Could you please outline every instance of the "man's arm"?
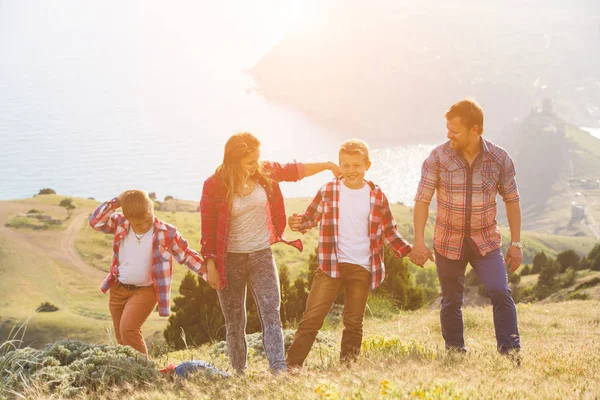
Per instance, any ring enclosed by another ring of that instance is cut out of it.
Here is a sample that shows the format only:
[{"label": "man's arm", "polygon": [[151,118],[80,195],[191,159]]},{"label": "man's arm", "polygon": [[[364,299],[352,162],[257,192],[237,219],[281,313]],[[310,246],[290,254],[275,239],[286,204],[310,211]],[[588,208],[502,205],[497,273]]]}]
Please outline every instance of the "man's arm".
[{"label": "man's arm", "polygon": [[[520,202],[518,201],[505,202],[507,215],[511,236],[511,242],[521,242],[520,232],[521,234],[521,215]],[[523,258],[522,249],[515,246],[509,246],[505,258],[506,265],[510,267],[510,271],[513,272],[521,265]]]}]

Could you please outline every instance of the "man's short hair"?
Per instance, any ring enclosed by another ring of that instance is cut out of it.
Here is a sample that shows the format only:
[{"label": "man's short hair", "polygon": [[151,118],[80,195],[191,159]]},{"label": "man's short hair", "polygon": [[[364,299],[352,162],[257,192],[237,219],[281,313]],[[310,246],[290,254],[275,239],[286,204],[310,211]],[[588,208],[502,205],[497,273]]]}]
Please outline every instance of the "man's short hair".
[{"label": "man's short hair", "polygon": [[339,156],[343,153],[353,155],[359,154],[364,156],[366,163],[370,162],[369,150],[368,146],[364,141],[357,139],[351,139],[342,143],[339,150]]},{"label": "man's short hair", "polygon": [[444,117],[449,121],[456,117],[460,117],[462,125],[465,126],[469,131],[475,125],[479,126],[479,135],[483,134],[484,128],[483,130],[484,117],[482,108],[477,102],[471,99],[465,99],[456,103],[449,108]]},{"label": "man's short hair", "polygon": [[121,206],[125,217],[131,222],[140,222],[153,215],[153,208],[154,204],[145,191],[141,190],[129,190],[124,193]]}]

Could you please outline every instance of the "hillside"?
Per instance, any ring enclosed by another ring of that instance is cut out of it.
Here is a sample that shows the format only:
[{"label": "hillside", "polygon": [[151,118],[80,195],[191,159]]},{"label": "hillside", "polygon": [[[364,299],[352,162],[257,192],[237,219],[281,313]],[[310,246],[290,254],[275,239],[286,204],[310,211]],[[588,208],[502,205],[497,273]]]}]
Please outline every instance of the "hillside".
[{"label": "hillside", "polygon": [[[485,137],[500,144],[514,156],[523,198],[524,229],[568,236],[600,236],[599,189],[591,187],[582,188],[581,180],[600,181],[600,140],[575,128],[600,124],[600,26],[600,10],[596,2],[581,0],[570,2],[532,0],[503,2],[501,7],[496,1],[430,3],[413,0],[399,2],[390,0],[346,2],[339,0],[325,0],[316,7],[314,23],[288,35],[249,71],[257,82],[259,92],[270,101],[280,102],[296,109],[345,138],[354,136],[365,139],[375,148],[388,148],[400,145],[441,143],[445,140],[444,113],[451,104],[464,97],[474,97],[483,107],[485,114]],[[538,113],[548,98],[553,102],[548,115]],[[572,208],[572,201],[586,209]]]},{"label": "hillside", "polygon": [[600,45],[599,13],[596,1],[582,0],[568,2],[532,0],[503,2],[501,7],[493,0],[434,2],[381,0],[376,2],[359,1],[325,0],[316,5],[313,20],[302,29],[288,35],[249,71],[258,83],[259,91],[270,100],[287,104],[345,137],[354,136],[368,138],[380,147],[384,145],[412,143],[435,143],[444,137],[444,111],[458,99],[473,95],[486,111],[486,131],[500,137],[505,126],[525,115],[545,97],[554,98],[559,116],[578,126],[596,126],[600,117],[600,55],[597,50]]},{"label": "hillside", "polygon": [[[537,304],[518,304],[519,330],[522,342],[522,365],[518,368],[507,358],[497,354],[494,334],[491,306],[466,308],[464,312],[466,345],[470,351],[464,355],[448,353],[444,350],[437,311],[425,309],[402,313],[385,319],[366,317],[362,353],[356,364],[346,367],[339,365],[339,345],[342,328],[339,324],[319,333],[318,340],[308,357],[302,373],[275,375],[268,373],[268,364],[261,351],[260,337],[250,334],[248,370],[245,374],[226,379],[201,374],[188,380],[159,378],[133,389],[131,384],[116,388],[96,387],[84,398],[127,399],[287,399],[454,399],[597,399],[600,388],[598,377],[600,373],[600,303],[596,300],[577,301],[559,303]],[[207,360],[221,369],[230,369],[223,342],[161,355],[155,359],[158,368],[193,359]],[[34,384],[23,394],[24,398],[57,398],[44,392],[42,384]],[[286,344],[288,347],[294,331],[285,331]],[[140,378],[130,374],[131,383]]]},{"label": "hillside", "polygon": [[[5,225],[31,210],[35,209],[56,219],[66,219],[66,211],[57,205],[63,197],[58,195],[39,195],[30,199],[0,202],[0,255],[3,259],[0,289],[3,294],[0,318],[0,334],[5,338],[12,327],[30,317],[26,338],[27,342],[37,346],[63,338],[75,338],[105,343],[110,341],[106,330],[113,329],[107,305],[108,297],[102,294],[98,289],[106,275],[112,253],[111,237],[92,230],[87,223],[87,218],[97,205],[98,201],[74,198],[76,207],[71,218],[62,225],[46,229],[10,228]],[[542,250],[552,256],[563,250],[571,248],[582,254],[588,252],[596,242],[592,237],[567,237],[527,232],[523,234],[526,262],[530,261],[534,254]],[[278,265],[289,265],[292,277],[306,272],[308,256],[316,248],[317,233],[316,229],[303,236],[305,251],[300,253],[288,246],[280,244],[273,246]],[[199,214],[195,212],[156,211],[158,217],[179,227],[181,232],[194,247],[199,242]],[[395,203],[392,207],[403,234],[410,240],[412,236],[411,229],[412,213],[411,208]],[[145,333],[151,340],[162,340],[162,331],[166,325],[166,320],[153,313],[146,324]],[[286,200],[288,212],[302,212],[310,200],[298,198]],[[177,295],[178,287],[188,268],[174,265],[173,297]],[[44,302],[49,302],[59,307],[58,312],[33,314],[37,307]],[[288,230],[286,234],[289,239],[301,236]],[[426,233],[431,238],[433,215]],[[182,202],[181,207],[193,208],[191,202]]]}]

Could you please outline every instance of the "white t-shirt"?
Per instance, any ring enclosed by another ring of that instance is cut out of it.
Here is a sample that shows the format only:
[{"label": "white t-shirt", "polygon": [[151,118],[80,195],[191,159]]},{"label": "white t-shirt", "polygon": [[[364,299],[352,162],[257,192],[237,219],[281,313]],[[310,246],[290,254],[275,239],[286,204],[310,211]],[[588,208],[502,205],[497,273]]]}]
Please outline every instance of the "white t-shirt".
[{"label": "white t-shirt", "polygon": [[153,284],[152,277],[152,251],[153,227],[143,235],[139,242],[132,227],[130,227],[129,232],[124,238],[119,249],[119,265],[118,269],[119,273],[119,281],[125,284],[140,286],[149,286]]},{"label": "white t-shirt", "polygon": [[371,271],[371,257],[369,227],[370,201],[370,189],[369,185],[365,183],[361,189],[351,189],[346,186],[343,180],[340,184],[338,242],[338,262],[350,263],[362,266],[369,271]]}]

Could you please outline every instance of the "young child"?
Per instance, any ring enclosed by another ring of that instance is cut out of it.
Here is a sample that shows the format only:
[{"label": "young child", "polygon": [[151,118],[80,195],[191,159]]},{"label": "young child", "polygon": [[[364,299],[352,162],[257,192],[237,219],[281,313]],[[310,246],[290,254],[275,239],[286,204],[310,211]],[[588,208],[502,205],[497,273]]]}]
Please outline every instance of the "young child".
[{"label": "young child", "polygon": [[[158,302],[158,311],[160,316],[168,316],[170,312],[170,290],[172,278],[172,255],[180,263],[185,265],[199,275],[202,261],[197,252],[189,248],[187,242],[179,233],[175,227],[164,222],[155,217],[153,211],[153,202],[143,190],[127,190],[115,198],[101,204],[91,216],[89,221],[92,228],[107,233],[114,234],[113,255],[110,272],[101,287],[102,293],[110,290],[109,307],[113,322],[116,338],[119,344],[130,346],[148,357],[146,344],[143,337],[141,328]],[[122,213],[115,211],[122,206]]]},{"label": "young child", "polygon": [[343,316],[344,329],[341,342],[340,361],[347,362],[355,360],[360,353],[363,331],[363,318],[369,293],[380,285],[385,276],[383,260],[383,242],[389,243],[398,257],[406,256],[411,250],[411,245],[405,241],[398,231],[386,197],[378,186],[364,179],[364,175],[371,165],[368,146],[361,140],[348,140],[341,145],[339,152],[339,165],[343,175],[323,185],[303,215],[292,214],[288,220],[291,230],[304,232],[320,223],[318,254],[319,267],[316,272],[308,298],[305,311],[287,356],[288,368],[300,368],[306,358],[330,308],[341,288],[345,288],[345,302]]}]

